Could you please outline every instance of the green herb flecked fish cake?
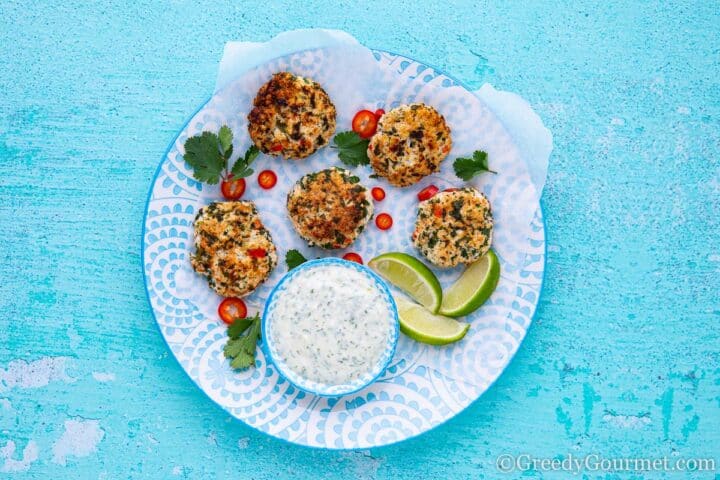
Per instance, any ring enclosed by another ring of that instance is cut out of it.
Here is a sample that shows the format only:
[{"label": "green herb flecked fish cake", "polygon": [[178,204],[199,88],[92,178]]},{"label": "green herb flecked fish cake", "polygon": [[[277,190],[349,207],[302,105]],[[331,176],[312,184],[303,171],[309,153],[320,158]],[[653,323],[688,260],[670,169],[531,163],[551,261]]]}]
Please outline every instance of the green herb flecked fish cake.
[{"label": "green herb flecked fish cake", "polygon": [[412,239],[414,245],[429,261],[440,267],[452,267],[462,264],[474,263],[490,249],[492,238],[493,221],[490,203],[483,194],[471,187],[466,187],[453,191],[441,192],[429,199],[420,203]]},{"label": "green herb flecked fish cake", "polygon": [[387,179],[392,185],[403,187],[415,184],[424,177],[438,171],[441,163],[451,150],[452,144],[449,128],[443,116],[432,107],[422,104],[410,104],[400,106],[391,110],[382,116],[378,124],[377,131],[372,137],[368,146],[368,156],[372,167],[376,174]]},{"label": "green herb flecked fish cake", "polygon": [[223,297],[242,297],[252,292],[269,277],[277,263],[276,248],[268,231],[264,226],[253,203],[248,201],[212,203],[200,209],[194,223],[196,252],[191,255],[191,264],[195,271],[208,279],[210,287]]},{"label": "green herb flecked fish cake", "polygon": [[352,175],[349,171],[339,168],[331,168],[303,176],[294,186],[287,196],[287,211],[297,233],[312,246],[319,246],[326,249],[342,249],[352,244],[373,216],[374,207],[369,190],[359,183],[359,178]]},{"label": "green herb flecked fish cake", "polygon": [[276,74],[260,88],[253,102],[254,107],[248,115],[248,130],[253,143],[265,154],[297,159],[305,158],[327,144],[334,133],[336,126],[336,109],[325,90],[315,81],[286,72]]}]

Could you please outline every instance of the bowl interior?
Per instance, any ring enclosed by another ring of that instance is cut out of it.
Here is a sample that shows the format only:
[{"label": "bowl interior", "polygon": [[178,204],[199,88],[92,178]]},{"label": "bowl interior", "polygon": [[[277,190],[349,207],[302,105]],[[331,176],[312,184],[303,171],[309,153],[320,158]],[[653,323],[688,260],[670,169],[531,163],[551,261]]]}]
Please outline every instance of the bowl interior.
[{"label": "bowl interior", "polygon": [[[262,330],[263,348],[267,356],[283,377],[301,389],[317,395],[326,396],[337,396],[355,392],[374,382],[384,371],[392,358],[397,344],[399,333],[399,325],[397,307],[386,283],[367,267],[356,263],[334,258],[324,258],[306,262],[287,273],[278,283],[271,292],[265,305],[262,322]],[[373,285],[380,293],[389,313],[387,321],[390,333],[379,360],[360,377],[350,382],[342,384],[331,384],[314,381],[299,374],[291,369],[283,359],[279,352],[269,324],[273,321],[277,300],[296,276],[309,269],[321,268],[328,265],[337,265],[360,272],[370,280]]]}]

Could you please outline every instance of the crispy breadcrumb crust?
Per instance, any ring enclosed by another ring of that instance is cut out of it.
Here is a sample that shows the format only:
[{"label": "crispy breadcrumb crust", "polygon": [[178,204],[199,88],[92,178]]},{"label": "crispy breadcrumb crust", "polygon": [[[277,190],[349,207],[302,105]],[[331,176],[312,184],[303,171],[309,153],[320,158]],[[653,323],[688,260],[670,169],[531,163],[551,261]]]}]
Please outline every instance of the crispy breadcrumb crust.
[{"label": "crispy breadcrumb crust", "polygon": [[276,249],[269,232],[264,226],[253,203],[248,201],[211,203],[199,210],[194,223],[196,252],[190,256],[191,264],[195,271],[208,279],[210,287],[223,297],[242,297],[248,295],[269,277],[277,263]]},{"label": "crispy breadcrumb crust", "polygon": [[248,128],[251,139],[260,151],[269,155],[298,159],[305,158],[327,144],[335,132],[336,124],[336,109],[325,90],[315,81],[286,72],[275,73],[272,78],[260,88],[253,102],[254,107],[248,115]]},{"label": "crispy breadcrumb crust", "polygon": [[371,139],[368,148],[368,155],[372,167],[377,175],[385,178],[393,185],[401,187],[408,186],[416,183],[424,177],[438,171],[441,163],[451,150],[452,144],[450,130],[443,116],[432,107],[422,104],[410,104],[397,107],[384,114],[379,121],[377,131]]},{"label": "crispy breadcrumb crust", "polygon": [[452,267],[462,264],[469,264],[475,262],[489,250],[492,239],[493,220],[490,203],[484,195],[473,188],[467,187],[452,191],[440,192],[430,199],[420,203],[412,239],[414,245],[429,261],[440,267]]},{"label": "crispy breadcrumb crust", "polygon": [[294,186],[287,197],[287,210],[294,227],[300,236],[308,242],[310,246],[319,246],[326,249],[337,249],[344,248],[352,244],[373,216],[374,207],[369,190],[359,183],[359,179],[346,170],[339,168],[332,168],[304,175]]}]

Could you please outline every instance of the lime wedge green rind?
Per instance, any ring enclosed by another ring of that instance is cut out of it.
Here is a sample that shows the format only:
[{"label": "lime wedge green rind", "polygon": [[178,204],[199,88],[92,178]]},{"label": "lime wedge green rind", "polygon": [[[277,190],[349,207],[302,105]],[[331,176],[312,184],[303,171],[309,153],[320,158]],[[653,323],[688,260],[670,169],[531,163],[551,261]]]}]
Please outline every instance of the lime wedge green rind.
[{"label": "lime wedge green rind", "polygon": [[406,335],[416,341],[433,345],[445,345],[459,341],[465,336],[470,326],[468,323],[460,322],[451,318],[432,314],[422,306],[396,295],[395,299],[397,304],[401,331]]},{"label": "lime wedge green rind", "polygon": [[392,252],[377,256],[368,262],[368,266],[382,277],[401,290],[434,314],[438,311],[442,303],[442,287],[434,273],[424,264],[413,256],[399,252]]},{"label": "lime wedge green rind", "polygon": [[494,252],[491,250],[479,260],[468,267],[456,282],[444,292],[442,304],[439,310],[439,314],[450,317],[459,317],[467,315],[479,309],[491,295],[497,286],[500,276],[500,263]]}]

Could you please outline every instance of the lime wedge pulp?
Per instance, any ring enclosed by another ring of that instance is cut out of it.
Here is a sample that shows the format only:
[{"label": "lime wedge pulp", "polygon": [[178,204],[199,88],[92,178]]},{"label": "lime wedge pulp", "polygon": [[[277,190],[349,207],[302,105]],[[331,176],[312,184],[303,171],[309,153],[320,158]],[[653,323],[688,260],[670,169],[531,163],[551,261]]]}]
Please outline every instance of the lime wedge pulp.
[{"label": "lime wedge pulp", "polygon": [[466,269],[455,283],[445,291],[439,314],[451,317],[458,317],[470,314],[479,308],[490,296],[496,287],[500,276],[500,263],[494,252],[490,251]]},{"label": "lime wedge pulp", "polygon": [[393,252],[380,255],[367,262],[369,267],[396,287],[400,289],[431,312],[436,313],[442,303],[442,288],[434,273],[424,264],[412,256],[404,253]]},{"label": "lime wedge pulp", "polygon": [[396,294],[395,299],[398,309],[401,331],[414,340],[433,345],[446,345],[462,339],[466,334],[470,326],[468,323],[460,322],[451,318],[433,314],[422,306]]}]

